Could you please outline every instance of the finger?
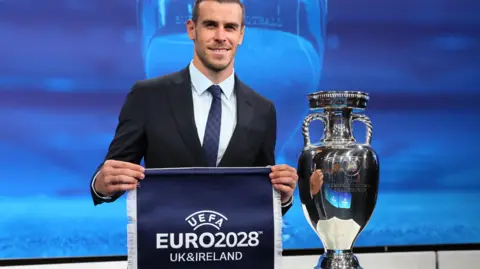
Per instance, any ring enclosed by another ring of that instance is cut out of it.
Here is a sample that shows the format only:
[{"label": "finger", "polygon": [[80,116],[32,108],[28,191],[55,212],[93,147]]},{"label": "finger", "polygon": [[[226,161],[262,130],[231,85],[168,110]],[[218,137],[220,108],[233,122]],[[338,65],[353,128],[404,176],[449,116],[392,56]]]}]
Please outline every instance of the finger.
[{"label": "finger", "polygon": [[283,165],[277,165],[271,168],[271,171],[275,173],[278,172],[282,171],[287,171],[296,175],[297,174],[297,170],[295,168],[285,164],[281,164]]},{"label": "finger", "polygon": [[312,178],[316,179],[317,180],[323,180],[323,173],[321,173],[321,172],[317,170],[317,171],[314,172],[312,176]]},{"label": "finger", "polygon": [[280,183],[276,183],[272,182],[273,185],[282,185],[287,187],[291,189],[295,189],[296,187],[296,182],[292,181],[294,182]]},{"label": "finger", "polygon": [[284,193],[289,194],[293,193],[293,189],[290,187],[286,185],[278,184],[274,184],[274,189],[275,189],[280,192]]},{"label": "finger", "polygon": [[287,170],[282,170],[284,171],[275,171],[271,173],[270,174],[270,178],[285,177],[292,176],[292,172]]},{"label": "finger", "polygon": [[311,177],[310,183],[311,185],[314,184],[320,185],[323,184],[323,178],[319,177],[313,177],[312,179]]},{"label": "finger", "polygon": [[279,178],[272,179],[272,183],[275,184],[286,184],[292,186],[295,182],[295,180],[290,177],[277,177]]},{"label": "finger", "polygon": [[275,165],[271,167],[272,171],[277,171],[288,170],[288,165],[284,164],[278,164],[280,165]]},{"label": "finger", "polygon": [[123,175],[138,179],[143,179],[144,177],[144,173],[134,170],[122,168],[117,168],[119,169],[112,169],[111,175],[115,176],[122,175]]},{"label": "finger", "polygon": [[107,184],[108,185],[113,185],[130,184],[135,184],[137,183],[137,179],[135,179],[135,178],[123,175],[115,175],[117,176],[112,176],[108,177]]},{"label": "finger", "polygon": [[117,185],[111,185],[108,189],[109,192],[111,193],[115,193],[121,191],[126,191],[135,190],[137,188],[137,184],[119,184]]},{"label": "finger", "polygon": [[146,170],[142,166],[137,164],[123,161],[113,160],[109,160],[108,163],[108,165],[112,166],[114,168],[122,168],[134,170],[142,173]]},{"label": "finger", "polygon": [[287,169],[293,173],[297,173],[297,172],[296,168],[290,166],[289,165]]}]

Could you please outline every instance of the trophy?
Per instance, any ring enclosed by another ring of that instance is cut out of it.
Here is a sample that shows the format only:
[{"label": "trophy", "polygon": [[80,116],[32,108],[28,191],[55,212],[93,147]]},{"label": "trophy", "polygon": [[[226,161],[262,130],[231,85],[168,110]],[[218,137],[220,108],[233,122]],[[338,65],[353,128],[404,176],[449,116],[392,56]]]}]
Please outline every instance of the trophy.
[{"label": "trophy", "polygon": [[[352,251],[354,243],[370,219],[376,205],[379,180],[379,160],[377,155],[370,145],[372,134],[372,125],[370,119],[359,112],[366,109],[369,98],[367,93],[352,91],[323,91],[308,94],[310,112],[304,120],[302,131],[304,138],[304,146],[298,162],[298,169],[299,179],[298,186],[304,214],[308,222],[323,243],[324,251],[315,269],[358,269],[362,268]],[[320,120],[323,124],[323,136],[318,143],[312,143],[309,129],[310,123],[315,120]],[[358,143],[352,133],[352,124],[355,120],[364,123],[366,127],[366,138],[365,143]]]}]

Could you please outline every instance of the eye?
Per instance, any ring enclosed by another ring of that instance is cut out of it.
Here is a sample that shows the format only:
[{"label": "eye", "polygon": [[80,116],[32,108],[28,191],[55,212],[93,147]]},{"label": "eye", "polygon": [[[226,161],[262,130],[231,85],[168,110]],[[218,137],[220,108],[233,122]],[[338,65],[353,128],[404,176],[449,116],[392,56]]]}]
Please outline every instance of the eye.
[{"label": "eye", "polygon": [[234,25],[227,25],[224,27],[228,30],[236,30],[237,27]]},{"label": "eye", "polygon": [[210,22],[206,22],[204,23],[205,27],[209,28],[213,28],[216,27],[216,23],[214,22],[208,21]]}]

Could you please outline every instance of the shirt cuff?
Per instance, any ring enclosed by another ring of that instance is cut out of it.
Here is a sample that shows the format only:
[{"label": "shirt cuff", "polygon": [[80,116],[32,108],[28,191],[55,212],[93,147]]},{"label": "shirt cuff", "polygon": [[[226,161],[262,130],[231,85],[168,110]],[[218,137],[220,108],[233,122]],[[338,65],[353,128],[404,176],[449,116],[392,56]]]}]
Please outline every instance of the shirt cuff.
[{"label": "shirt cuff", "polygon": [[98,175],[100,171],[98,172],[97,173],[92,181],[92,185],[91,186],[94,193],[98,198],[105,200],[111,200],[112,198],[113,197],[106,196],[102,196],[97,193],[95,189],[95,182]]},{"label": "shirt cuff", "polygon": [[285,203],[282,204],[282,207],[286,207],[290,206],[293,202],[293,194],[290,199]]}]

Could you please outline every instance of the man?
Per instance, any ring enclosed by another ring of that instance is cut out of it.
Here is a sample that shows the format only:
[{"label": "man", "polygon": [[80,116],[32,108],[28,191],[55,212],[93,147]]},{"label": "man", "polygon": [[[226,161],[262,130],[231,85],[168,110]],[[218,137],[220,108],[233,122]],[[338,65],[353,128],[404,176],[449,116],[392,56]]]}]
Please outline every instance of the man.
[{"label": "man", "polygon": [[144,178],[144,169],[139,164],[144,157],[146,167],[158,168],[163,167],[205,167],[209,166],[236,167],[271,166],[271,180],[274,187],[281,192],[283,215],[291,206],[298,177],[295,169],[287,165],[275,165],[274,151],[276,140],[276,111],[274,105],[241,82],[234,72],[234,57],[237,47],[243,42],[245,9],[240,0],[197,0],[193,8],[192,19],[186,23],[189,38],[194,42],[194,56],[192,62],[186,68],[175,73],[135,83],[121,110],[115,136],[110,145],[106,160],[97,170],[91,184],[91,188],[94,204],[114,201],[126,191],[135,189],[138,181]]}]

